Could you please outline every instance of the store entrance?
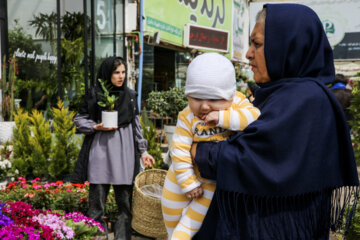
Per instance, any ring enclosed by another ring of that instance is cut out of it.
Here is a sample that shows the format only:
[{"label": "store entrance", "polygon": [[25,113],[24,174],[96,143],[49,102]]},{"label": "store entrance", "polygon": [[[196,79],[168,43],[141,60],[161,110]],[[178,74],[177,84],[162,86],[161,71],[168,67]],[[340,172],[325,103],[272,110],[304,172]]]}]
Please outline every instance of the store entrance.
[{"label": "store entrance", "polygon": [[154,47],[154,82],[156,86],[155,89],[160,90],[167,90],[172,87],[175,87],[175,51],[169,49],[158,47]]}]

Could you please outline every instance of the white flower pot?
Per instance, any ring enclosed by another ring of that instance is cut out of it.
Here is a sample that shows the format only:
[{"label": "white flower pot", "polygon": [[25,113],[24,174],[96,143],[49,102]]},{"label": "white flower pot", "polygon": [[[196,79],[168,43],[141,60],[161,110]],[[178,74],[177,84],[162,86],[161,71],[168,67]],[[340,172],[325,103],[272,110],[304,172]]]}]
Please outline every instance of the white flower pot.
[{"label": "white flower pot", "polygon": [[107,111],[102,111],[102,121],[104,124],[104,126],[102,127],[106,128],[117,127],[118,125],[118,112],[116,111],[109,112]]},{"label": "white flower pot", "polygon": [[0,190],[5,190],[8,183],[8,180],[6,179],[2,180],[0,180]]},{"label": "white flower pot", "polygon": [[5,122],[0,122],[0,143],[2,144],[8,141],[12,141],[13,139],[13,129],[15,126],[16,125],[14,121],[3,121]]},{"label": "white flower pot", "polygon": [[175,131],[176,127],[175,125],[164,125],[164,130],[166,134],[167,144],[168,142],[168,147],[170,148],[172,142],[172,138]]}]

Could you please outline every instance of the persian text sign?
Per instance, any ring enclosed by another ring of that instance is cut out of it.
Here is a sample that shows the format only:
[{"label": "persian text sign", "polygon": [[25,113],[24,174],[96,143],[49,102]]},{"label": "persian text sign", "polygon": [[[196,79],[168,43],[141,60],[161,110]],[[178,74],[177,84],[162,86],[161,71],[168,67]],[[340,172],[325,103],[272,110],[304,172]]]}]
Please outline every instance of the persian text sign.
[{"label": "persian text sign", "polygon": [[207,49],[215,50],[219,51],[228,52],[228,40],[229,32],[220,30],[217,29],[199,26],[189,24],[185,26],[184,33],[184,46],[189,47]]},{"label": "persian text sign", "polygon": [[161,40],[171,43],[178,46],[183,46],[184,32],[184,25],[189,24],[203,26],[226,31],[231,32],[232,28],[232,1],[224,0],[195,0],[144,0],[144,8],[146,21],[145,28],[146,33],[151,35],[161,30]]}]

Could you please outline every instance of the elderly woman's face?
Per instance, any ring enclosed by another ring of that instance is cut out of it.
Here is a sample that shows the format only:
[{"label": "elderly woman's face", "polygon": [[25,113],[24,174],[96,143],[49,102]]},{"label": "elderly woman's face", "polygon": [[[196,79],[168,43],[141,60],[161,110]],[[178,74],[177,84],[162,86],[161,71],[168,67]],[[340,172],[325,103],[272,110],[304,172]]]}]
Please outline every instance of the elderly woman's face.
[{"label": "elderly woman's face", "polygon": [[250,38],[251,44],[249,50],[247,51],[246,58],[250,60],[250,64],[252,68],[252,70],[254,74],[254,79],[256,83],[263,83],[271,81],[267,70],[264,52],[264,45],[265,41],[264,30],[264,22],[257,22],[251,34]]}]

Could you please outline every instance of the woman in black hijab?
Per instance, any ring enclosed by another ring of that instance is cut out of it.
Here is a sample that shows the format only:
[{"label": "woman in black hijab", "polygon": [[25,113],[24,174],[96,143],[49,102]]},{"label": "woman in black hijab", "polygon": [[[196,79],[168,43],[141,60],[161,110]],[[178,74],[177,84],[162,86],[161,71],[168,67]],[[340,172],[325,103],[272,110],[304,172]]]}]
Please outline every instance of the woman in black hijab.
[{"label": "woman in black hijab", "polygon": [[112,184],[115,192],[115,197],[118,208],[118,221],[115,223],[114,234],[115,239],[131,239],[131,196],[134,178],[139,170],[139,163],[136,152],[139,152],[144,166],[151,166],[154,161],[153,157],[146,152],[147,146],[147,141],[142,137],[136,98],[136,92],[127,87],[126,78],[126,63],[121,57],[109,57],[103,61],[99,69],[97,79],[101,79],[107,84],[112,86],[110,94],[119,97],[116,101],[114,110],[118,110],[118,127],[104,128],[104,124],[101,120],[101,111],[105,110],[96,103],[100,100],[103,91],[98,82],[95,87],[91,88],[87,94],[80,110],[74,119],[78,131],[86,135],[72,178],[72,182],[78,183],[82,183],[87,180],[90,182],[89,199],[89,207],[88,216],[98,221],[104,226],[107,234],[106,224],[103,219],[106,199]]},{"label": "woman in black hijab", "polygon": [[[267,4],[257,17],[257,22],[251,35],[251,45],[246,56],[250,62],[256,83],[260,86],[255,95],[254,105],[260,109],[261,113],[260,117],[245,129],[225,141],[217,143],[201,143],[197,145],[195,161],[202,176],[217,181],[217,187],[213,201],[202,227],[197,235],[198,239],[245,239],[300,240],[329,239],[329,231],[338,229],[342,224],[344,213],[348,213],[348,221],[355,208],[359,183],[351,141],[345,117],[340,105],[326,85],[332,82],[335,76],[332,50],[327,39],[320,20],[314,11],[305,6],[297,4]],[[350,211],[345,211],[351,199],[356,201]]]}]

